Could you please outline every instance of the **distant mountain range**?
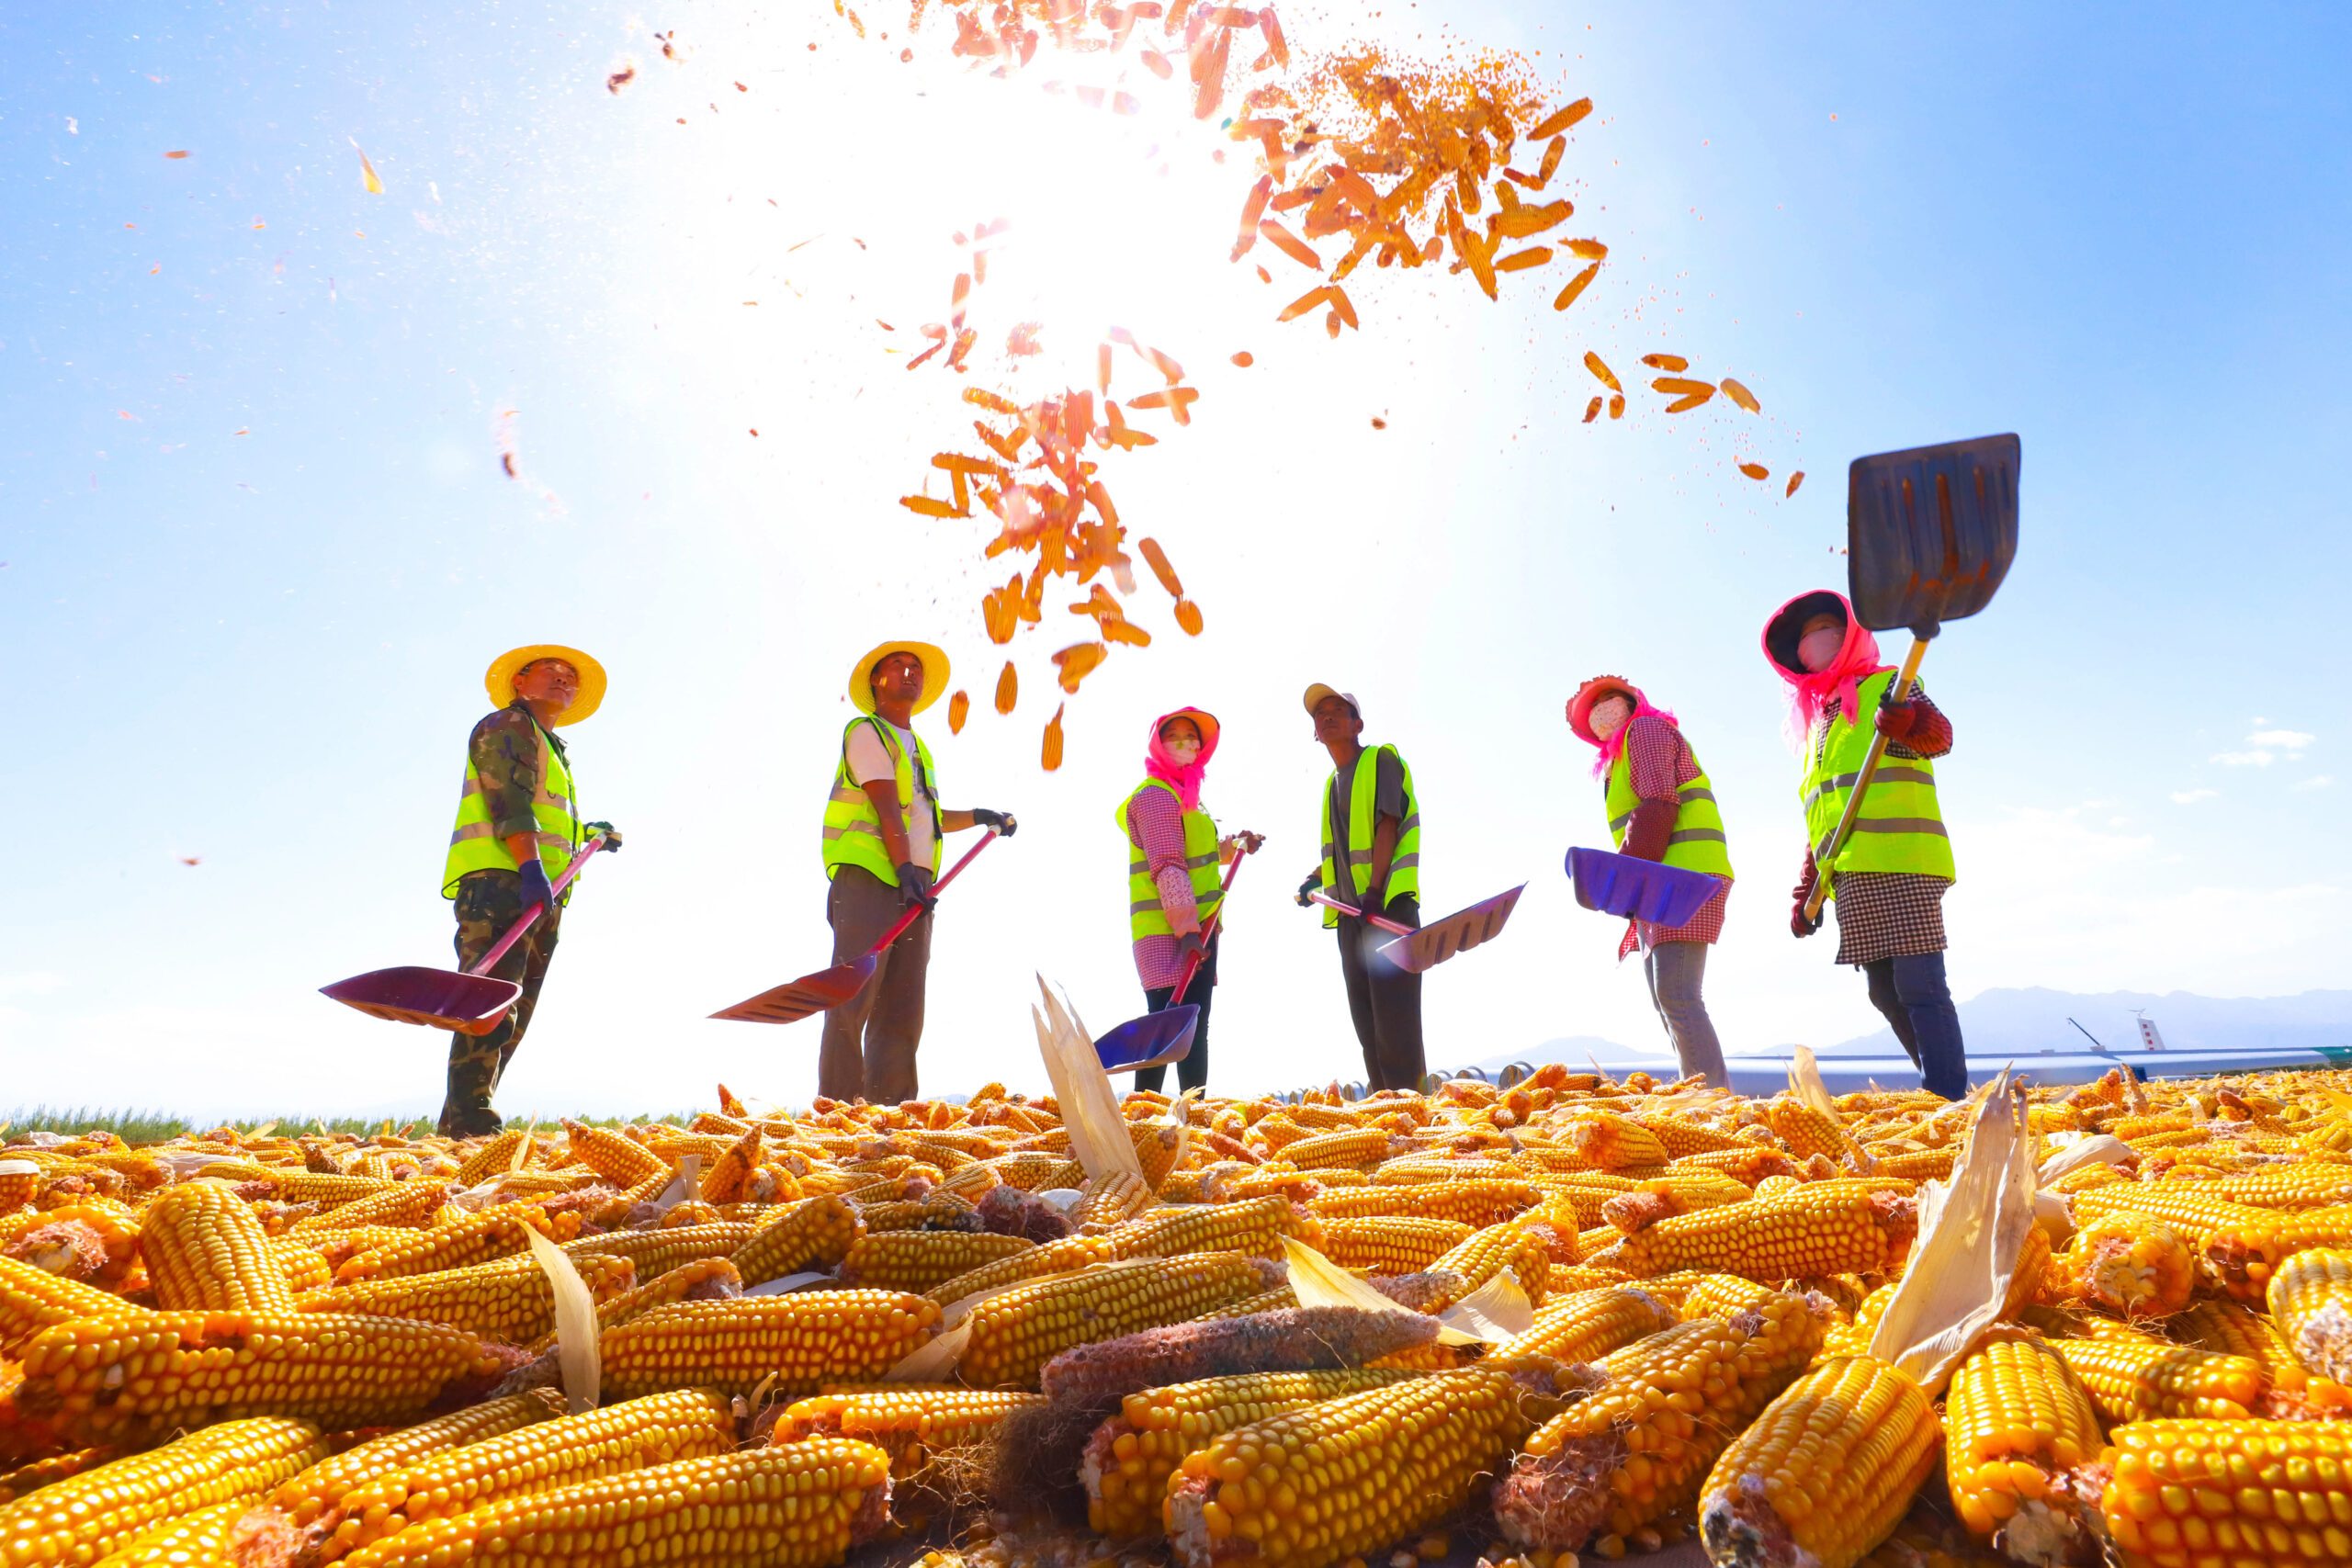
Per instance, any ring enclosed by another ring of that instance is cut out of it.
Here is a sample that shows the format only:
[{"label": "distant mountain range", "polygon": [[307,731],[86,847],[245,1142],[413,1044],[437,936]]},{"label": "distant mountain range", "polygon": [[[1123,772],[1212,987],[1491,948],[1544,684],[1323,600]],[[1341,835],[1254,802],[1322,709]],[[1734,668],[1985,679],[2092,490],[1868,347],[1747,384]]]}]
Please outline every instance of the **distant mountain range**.
[{"label": "distant mountain range", "polygon": [[[2089,1049],[2070,1017],[2111,1051],[2138,1048],[2137,1010],[2144,1010],[2170,1048],[2352,1047],[2352,989],[2316,989],[2288,997],[2213,998],[2186,992],[2078,994],[2039,987],[1989,989],[1958,1006],[1971,1058],[1983,1061]],[[1562,1037],[1471,1064],[1491,1071],[1515,1061],[1584,1063],[1588,1056],[1611,1068],[1655,1067],[1672,1062],[1664,1040],[1640,1049],[1591,1036]],[[1883,1029],[1835,1044],[1810,1043],[1822,1057],[1900,1056],[1892,1031]]]}]

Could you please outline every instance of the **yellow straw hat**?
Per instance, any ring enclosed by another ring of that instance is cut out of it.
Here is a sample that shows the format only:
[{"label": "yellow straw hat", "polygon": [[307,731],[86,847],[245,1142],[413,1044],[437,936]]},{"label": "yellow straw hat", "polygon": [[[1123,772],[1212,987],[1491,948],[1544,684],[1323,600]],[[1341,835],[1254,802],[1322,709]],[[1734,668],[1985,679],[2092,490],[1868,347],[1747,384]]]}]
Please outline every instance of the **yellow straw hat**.
[{"label": "yellow straw hat", "polygon": [[921,661],[924,675],[922,694],[912,705],[912,713],[921,713],[933,704],[948,689],[951,669],[947,655],[937,646],[919,641],[899,639],[880,643],[857,661],[850,673],[847,690],[851,702],[863,713],[871,714],[876,711],[871,683],[872,671],[880,661],[893,653],[907,653]]},{"label": "yellow straw hat", "polygon": [[606,674],[603,666],[592,657],[577,649],[560,645],[529,645],[510,650],[494,660],[485,673],[485,687],[494,705],[503,708],[514,700],[514,678],[526,665],[541,659],[558,659],[571,664],[578,673],[580,682],[571,702],[552,722],[551,728],[574,724],[593,715],[600,705],[606,690]]}]

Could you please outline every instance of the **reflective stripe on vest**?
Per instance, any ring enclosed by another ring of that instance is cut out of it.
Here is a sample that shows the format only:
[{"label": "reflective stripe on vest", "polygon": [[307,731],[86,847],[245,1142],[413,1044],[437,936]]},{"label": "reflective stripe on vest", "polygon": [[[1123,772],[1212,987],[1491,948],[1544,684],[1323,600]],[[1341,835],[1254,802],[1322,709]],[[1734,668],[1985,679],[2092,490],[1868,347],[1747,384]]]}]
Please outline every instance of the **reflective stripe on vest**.
[{"label": "reflective stripe on vest", "polygon": [[[1331,801],[1338,771],[1329,776],[1323,795],[1321,886],[1329,895],[1360,900],[1369,891],[1374,856],[1378,754],[1385,751],[1396,759],[1404,796],[1404,810],[1384,892],[1386,899],[1418,895],[1420,818],[1410,772],[1394,745],[1365,749],[1358,757],[1351,781],[1346,846],[1334,846]],[[1338,854],[1343,852],[1350,875],[1343,892],[1339,875]],[[1324,909],[1324,926],[1335,928],[1340,918],[1336,910]]]},{"label": "reflective stripe on vest", "polygon": [[[1955,866],[1937,796],[1932,764],[1925,759],[1883,760],[1863,800],[1854,829],[1833,865],[1822,869],[1841,873],[1905,873],[1955,879]],[[1818,721],[1807,741],[1809,766],[1799,788],[1815,862],[1823,861],[1869,749],[1873,728],[1870,722],[1856,723],[1842,711],[1836,718]],[[1863,715],[1874,714],[1895,673],[1890,670],[1872,675],[1859,684],[1855,707]]]},{"label": "reflective stripe on vest", "polygon": [[[1679,786],[1679,803],[1662,862],[1667,865],[1727,877],[1734,875],[1715,795],[1702,769],[1692,780]],[[1629,745],[1621,749],[1608,775],[1605,798],[1613,844],[1621,850],[1640,801],[1632,785]],[[1700,767],[1693,752],[1692,765]]]},{"label": "reflective stripe on vest", "polygon": [[[1136,842],[1129,814],[1134,801],[1147,789],[1159,788],[1175,796],[1176,791],[1163,780],[1148,779],[1119,804],[1114,818],[1130,847],[1128,888],[1131,939],[1174,934],[1156,881],[1148,870],[1148,856]],[[1187,871],[1200,924],[1204,929],[1220,906],[1222,895],[1218,852],[1219,835],[1213,818],[1202,810],[1182,812]]]},{"label": "reflective stripe on vest", "polygon": [[901,825],[911,844],[910,806],[918,788],[918,763],[922,790],[933,807],[933,829],[931,868],[935,875],[942,859],[944,833],[931,754],[919,735],[915,737],[915,755],[910,758],[899,744],[892,726],[874,716],[862,716],[844,728],[833,783],[824,812],[821,844],[823,864],[829,881],[842,865],[857,865],[891,887],[899,885],[899,874],[881,833],[880,820],[870,795],[852,777],[847,760],[848,740],[860,725],[871,725],[894,764]]},{"label": "reflective stripe on vest", "polygon": [[[550,881],[562,874],[582,838],[568,761],[534,718],[533,728],[538,750],[537,785],[531,801],[537,856]],[[519,866],[496,830],[477,772],[469,754],[456,819],[445,862],[443,897],[454,899],[460,878],[472,872],[489,870],[516,871]]]}]

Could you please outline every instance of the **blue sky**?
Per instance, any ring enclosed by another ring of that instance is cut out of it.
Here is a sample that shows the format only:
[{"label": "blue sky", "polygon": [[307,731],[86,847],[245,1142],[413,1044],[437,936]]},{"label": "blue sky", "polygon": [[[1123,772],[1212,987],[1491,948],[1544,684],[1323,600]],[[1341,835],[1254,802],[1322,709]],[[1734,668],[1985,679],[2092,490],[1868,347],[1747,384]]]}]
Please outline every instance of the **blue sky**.
[{"label": "blue sky", "polygon": [[[1941,786],[1962,874],[1950,903],[1953,984],[2277,994],[2342,981],[2346,493],[2351,19],[2339,6],[1552,6],[1429,0],[1383,17],[1286,13],[1298,45],[1461,39],[1541,53],[1559,96],[1596,98],[1564,167],[1611,265],[1565,317],[1544,274],[1495,306],[1439,269],[1364,283],[1364,332],[1332,344],[1224,255],[1247,177],[1177,108],[1111,130],[1030,82],[977,80],[944,58],[944,29],[858,41],[826,6],[125,6],[10,12],[0,125],[0,788],[18,826],[0,902],[0,1039],[15,1098],[265,1111],[432,1106],[440,1042],[333,1008],[313,988],[353,971],[447,955],[436,874],[484,664],[516,642],[576,642],[612,670],[605,711],[571,733],[586,805],[631,836],[576,902],[540,1018],[501,1096],[510,1111],[707,1103],[711,1080],[786,1102],[812,1090],[815,1026],[760,1031],[701,1016],[826,957],[815,833],[852,657],[894,631],[944,642],[982,710],[959,738],[928,716],[950,802],[1014,808],[1025,826],[956,890],[935,943],[925,1083],[1038,1080],[1025,1004],[1042,970],[1100,1027],[1136,1010],[1112,806],[1135,781],[1148,717],[1194,702],[1227,725],[1207,802],[1273,840],[1236,893],[1212,1081],[1238,1091],[1354,1072],[1329,939],[1286,896],[1312,859],[1321,756],[1296,705],[1310,680],[1349,687],[1416,766],[1432,909],[1532,882],[1510,933],[1428,982],[1432,1062],[1471,1061],[1565,1033],[1658,1043],[1639,977],[1558,874],[1564,848],[1600,840],[1599,795],[1558,707],[1582,675],[1623,671],[1679,713],[1722,794],[1740,881],[1708,996],[1732,1051],[1874,1028],[1858,980],[1782,925],[1801,832],[1758,624],[1791,592],[1842,581],[1842,467],[1857,454],[2006,429],[2024,436],[2023,548],[1996,605],[1950,630],[1925,671],[1959,733]],[[901,369],[899,326],[941,316],[956,229],[1020,213],[1002,285],[1073,362],[1114,319],[1185,360],[1203,393],[1193,424],[1114,470],[1124,517],[1165,543],[1209,624],[1185,639],[1148,582],[1134,603],[1158,645],[1115,657],[1069,705],[1068,765],[1037,769],[1053,628],[1018,642],[1024,699],[1000,721],[975,601],[993,577],[975,525],[916,521],[891,503],[966,423],[953,378]],[[1754,387],[1766,412],[1581,425],[1587,347],[1620,367],[1663,349]],[[355,140],[388,188],[362,190]]]}]

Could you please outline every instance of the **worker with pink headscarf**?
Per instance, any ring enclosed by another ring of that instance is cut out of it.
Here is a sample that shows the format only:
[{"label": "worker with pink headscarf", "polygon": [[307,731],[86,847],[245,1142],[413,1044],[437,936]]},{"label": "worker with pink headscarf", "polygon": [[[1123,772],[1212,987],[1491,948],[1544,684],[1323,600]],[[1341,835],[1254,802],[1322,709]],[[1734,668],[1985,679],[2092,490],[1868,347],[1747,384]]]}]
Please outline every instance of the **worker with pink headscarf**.
[{"label": "worker with pink headscarf", "polygon": [[1610,829],[1619,853],[1719,877],[1721,886],[1690,919],[1676,927],[1630,919],[1617,956],[1640,949],[1652,998],[1685,1077],[1699,1076],[1718,1089],[1731,1087],[1722,1051],[1701,994],[1708,949],[1719,937],[1734,873],[1714,792],[1673,714],[1653,706],[1642,691],[1620,676],[1601,675],[1585,681],[1568,701],[1565,716],[1572,732],[1599,751],[1592,772],[1602,784]]},{"label": "worker with pink headscarf", "polygon": [[[1790,923],[1795,937],[1810,936],[1820,921],[1806,911],[1818,878],[1826,875],[1841,937],[1836,962],[1863,969],[1871,998],[1922,1074],[1924,1088],[1952,1100],[1966,1096],[1968,1073],[1962,1037],[1945,975],[1946,936],[1939,905],[1957,874],[1938,800],[1932,762],[1952,748],[1952,728],[1915,679],[1906,693],[1890,690],[1896,676],[1843,595],[1825,590],[1797,595],[1772,615],[1761,635],[1767,660],[1790,688],[1789,737],[1804,760],[1801,790],[1809,837]],[[1851,835],[1827,864],[1824,863],[1875,732],[1886,739],[1885,755],[1861,801]]]},{"label": "worker with pink headscarf", "polygon": [[[1201,783],[1220,738],[1219,721],[1204,710],[1187,706],[1161,716],[1151,726],[1146,747],[1146,778],[1121,803],[1115,818],[1128,842],[1128,902],[1134,958],[1149,1014],[1181,1004],[1199,1009],[1191,1052],[1178,1063],[1180,1090],[1203,1088],[1206,1080],[1209,1015],[1215,984],[1217,945],[1223,864],[1261,847],[1262,837],[1247,829],[1224,838],[1200,802]],[[1137,1069],[1134,1087],[1159,1092],[1166,1079],[1164,1065]],[[1196,954],[1200,964],[1180,998],[1175,988]]]}]

